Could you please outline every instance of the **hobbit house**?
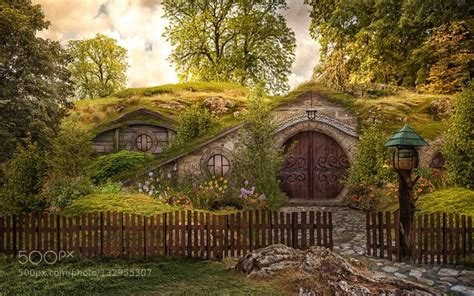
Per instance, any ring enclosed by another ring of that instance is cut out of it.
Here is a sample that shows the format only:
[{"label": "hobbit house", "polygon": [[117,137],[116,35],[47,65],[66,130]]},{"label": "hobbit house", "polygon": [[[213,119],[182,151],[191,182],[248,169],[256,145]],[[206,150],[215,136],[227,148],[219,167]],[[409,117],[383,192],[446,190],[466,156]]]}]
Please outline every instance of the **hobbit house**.
[{"label": "hobbit house", "polygon": [[[336,204],[341,202],[344,195],[348,193],[342,181],[354,159],[358,138],[357,129],[357,119],[341,106],[336,103],[328,101],[323,95],[307,92],[294,100],[280,105],[273,111],[278,124],[278,129],[275,135],[275,147],[284,149],[285,161],[280,174],[282,187],[287,194],[289,203],[308,204]],[[109,153],[123,149],[150,153],[158,155],[169,142],[175,133],[175,123],[158,112],[150,111],[142,108],[127,114],[101,127],[92,143],[98,154]],[[154,170],[169,173],[178,181],[186,179],[200,180],[214,176],[219,177],[228,175],[233,170],[233,155],[240,147],[239,136],[240,126],[234,126],[223,131],[215,137],[185,153],[161,160]],[[317,111],[315,117],[310,120],[305,112],[311,108]]]}]

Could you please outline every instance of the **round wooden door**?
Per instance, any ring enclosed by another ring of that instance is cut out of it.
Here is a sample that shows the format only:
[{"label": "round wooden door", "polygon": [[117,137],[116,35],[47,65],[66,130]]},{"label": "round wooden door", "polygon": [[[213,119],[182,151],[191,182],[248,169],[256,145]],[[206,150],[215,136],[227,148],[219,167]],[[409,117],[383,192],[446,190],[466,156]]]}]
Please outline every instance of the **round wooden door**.
[{"label": "round wooden door", "polygon": [[290,198],[295,199],[320,200],[327,200],[335,198],[343,188],[341,181],[345,175],[349,166],[349,162],[345,153],[335,140],[325,134],[313,131],[306,131],[298,134],[288,140],[285,144],[285,151],[286,159],[281,173],[281,177],[283,188]]}]

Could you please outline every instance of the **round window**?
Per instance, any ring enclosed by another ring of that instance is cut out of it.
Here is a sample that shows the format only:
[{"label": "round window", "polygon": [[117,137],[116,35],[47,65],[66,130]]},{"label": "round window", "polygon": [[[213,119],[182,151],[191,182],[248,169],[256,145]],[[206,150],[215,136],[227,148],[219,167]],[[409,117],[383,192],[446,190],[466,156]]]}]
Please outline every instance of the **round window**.
[{"label": "round window", "polygon": [[217,154],[210,157],[207,163],[207,167],[210,174],[216,177],[222,177],[226,175],[229,172],[230,168],[230,164],[227,158],[221,154]]},{"label": "round window", "polygon": [[135,143],[136,147],[139,151],[146,152],[150,150],[153,146],[153,140],[150,135],[144,134],[140,134],[136,139]]}]

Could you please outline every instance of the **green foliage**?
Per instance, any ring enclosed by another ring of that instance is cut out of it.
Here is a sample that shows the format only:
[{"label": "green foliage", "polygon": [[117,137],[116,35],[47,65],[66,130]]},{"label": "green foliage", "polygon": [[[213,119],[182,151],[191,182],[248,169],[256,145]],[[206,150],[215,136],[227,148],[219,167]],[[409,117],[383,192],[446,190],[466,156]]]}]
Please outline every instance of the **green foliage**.
[{"label": "green foliage", "polygon": [[395,179],[394,173],[387,164],[390,158],[390,151],[383,146],[387,137],[379,125],[373,124],[362,131],[355,156],[348,173],[348,177],[344,182],[351,189],[351,194],[347,197],[345,201],[349,206],[366,210],[373,209],[377,204],[385,199],[385,190],[384,186],[389,182]]},{"label": "green foliage", "polygon": [[417,80],[428,82],[422,88],[432,92],[443,93],[452,93],[461,89],[471,77],[471,73],[474,69],[474,39],[465,22],[455,22],[442,25],[432,30],[432,34],[414,54],[420,59],[420,63],[424,63],[425,67],[418,72]]},{"label": "green foliage", "polygon": [[45,203],[39,196],[42,187],[42,183],[47,173],[47,164],[45,160],[45,155],[36,143],[31,143],[24,147],[20,147],[15,153],[13,157],[7,164],[4,171],[5,175],[5,184],[1,191],[0,196],[5,200],[1,201],[16,211],[26,212],[43,210]]},{"label": "green foliage", "polygon": [[443,154],[446,158],[446,164],[448,171],[450,180],[455,184],[468,188],[474,188],[474,81],[472,80],[458,95],[455,104],[454,113],[450,119],[450,127],[446,135],[445,145],[443,148]]},{"label": "green foliage", "polygon": [[219,123],[216,117],[209,112],[208,109],[202,107],[198,104],[195,104],[185,109],[180,115],[179,114],[177,133],[172,142],[170,149],[174,149],[181,146],[185,145],[189,145],[189,143],[205,135],[218,127]]},{"label": "green foliage", "polygon": [[127,50],[117,44],[116,40],[99,33],[93,38],[82,40],[73,40],[68,43],[68,51],[71,58],[71,62],[69,66],[76,89],[77,95],[81,98],[86,98],[105,97],[123,89],[127,81],[126,71],[128,67],[127,58]]},{"label": "green foliage", "polygon": [[178,208],[163,203],[154,198],[144,194],[138,193],[126,193],[121,192],[117,193],[93,193],[76,200],[62,210],[60,215],[71,216],[100,211],[118,211],[148,216],[178,209]]},{"label": "green foliage", "polygon": [[338,90],[343,90],[347,82],[349,74],[348,68],[345,61],[344,54],[342,50],[335,50],[328,56],[323,65],[318,68],[316,68],[313,77],[316,81],[327,87]]},{"label": "green foliage", "polygon": [[[446,0],[403,0],[399,1],[385,0],[342,0],[338,1],[328,0],[313,1],[305,0],[306,3],[312,5],[310,34],[321,43],[321,60],[325,63],[331,64],[331,56],[336,52],[343,52],[343,60],[349,71],[349,83],[371,83],[375,82],[410,87],[428,85],[427,89],[437,91],[446,86],[442,91],[452,91],[457,89],[469,80],[469,71],[473,71],[472,55],[474,51],[472,44],[474,26],[468,1]],[[334,66],[322,67],[333,74]],[[462,31],[458,25],[464,23]]]},{"label": "green foliage", "polygon": [[188,81],[216,81],[235,82],[245,86],[253,87],[260,84],[264,84],[266,91],[277,93],[288,89],[288,75],[294,59],[295,37],[281,13],[287,6],[285,0],[259,1],[248,1],[242,0],[208,1],[204,0],[190,1],[179,1],[163,0],[162,4],[169,24],[164,35],[174,47],[170,60],[175,64],[181,80]]},{"label": "green foliage", "polygon": [[48,163],[52,173],[65,177],[78,177],[87,173],[87,169],[91,161],[94,151],[92,147],[91,138],[92,137],[90,133],[81,128],[78,117],[72,116],[63,122],[61,130],[52,143],[52,149],[50,154],[48,157]]},{"label": "green foliage", "polygon": [[237,151],[234,158],[234,167],[233,171],[235,184],[243,184],[246,180],[255,185],[257,191],[266,195],[266,205],[272,209],[278,209],[283,203],[285,199],[285,195],[280,188],[279,175],[284,159],[282,149],[275,148],[275,139],[274,135],[277,127],[273,120],[271,110],[263,101],[262,97],[258,94],[250,100],[249,109],[244,121],[243,130],[240,135],[240,142],[244,147]]},{"label": "green foliage", "polygon": [[96,188],[95,192],[98,193],[120,193],[122,188],[122,187],[121,183],[117,182],[113,183],[108,183],[104,184]]},{"label": "green foliage", "polygon": [[372,185],[377,187],[381,187],[388,181],[392,180],[391,170],[387,164],[391,155],[390,151],[383,146],[387,139],[386,135],[380,127],[379,125],[373,124],[361,132],[361,134],[354,160],[350,167],[348,177],[345,181],[346,184],[351,187],[356,187],[362,185]]},{"label": "green foliage", "polygon": [[73,177],[54,174],[50,174],[47,179],[44,185],[41,195],[48,203],[52,207],[50,209],[63,208],[70,204],[76,200],[88,194],[92,193],[93,189],[93,185],[91,181],[86,177]]},{"label": "green foliage", "polygon": [[102,184],[115,177],[117,177],[121,174],[127,171],[144,165],[155,159],[154,156],[144,153],[123,150],[116,153],[105,155],[100,157],[92,164],[91,169],[91,178],[95,184]]},{"label": "green foliage", "polygon": [[36,33],[49,27],[49,23],[44,18],[44,14],[40,5],[32,5],[31,1],[23,0],[1,0],[0,5],[0,150],[0,164],[11,158],[17,146],[27,146],[27,138],[42,148],[49,148],[51,140],[59,130],[59,125],[61,120],[72,104],[67,100],[72,93],[72,86],[70,82],[66,56],[59,43],[50,40],[37,37]]}]

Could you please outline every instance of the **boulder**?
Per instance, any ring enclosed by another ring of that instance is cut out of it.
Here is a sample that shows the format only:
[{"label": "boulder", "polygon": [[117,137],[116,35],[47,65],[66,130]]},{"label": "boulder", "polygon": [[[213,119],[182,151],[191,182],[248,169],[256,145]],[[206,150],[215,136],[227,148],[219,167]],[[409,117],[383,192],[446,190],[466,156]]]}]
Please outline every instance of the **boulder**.
[{"label": "boulder", "polygon": [[216,115],[228,113],[231,109],[235,107],[235,103],[232,101],[218,96],[216,97],[212,97],[206,98],[203,102],[203,106],[208,109],[211,113]]},{"label": "boulder", "polygon": [[450,100],[446,99],[440,99],[436,100],[433,100],[430,104],[429,109],[430,113],[434,115],[436,119],[444,119],[448,117],[452,112],[454,108],[453,105]]},{"label": "boulder", "polygon": [[274,281],[284,286],[293,293],[301,295],[370,295],[441,295],[436,291],[424,285],[381,273],[370,272],[365,265],[356,259],[346,259],[324,247],[314,246],[305,251],[298,250],[279,244],[255,250],[240,259],[234,268],[250,277],[263,277],[270,281]]}]

